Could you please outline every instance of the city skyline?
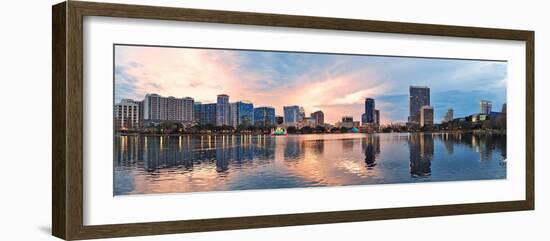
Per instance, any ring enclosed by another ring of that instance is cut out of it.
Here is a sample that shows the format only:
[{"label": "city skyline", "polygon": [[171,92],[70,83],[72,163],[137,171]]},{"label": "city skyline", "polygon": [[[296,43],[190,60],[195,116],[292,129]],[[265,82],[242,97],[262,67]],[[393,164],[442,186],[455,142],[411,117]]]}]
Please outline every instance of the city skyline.
[{"label": "city skyline", "polygon": [[343,116],[352,116],[359,121],[364,111],[364,101],[366,97],[376,99],[376,108],[381,110],[381,123],[386,124],[390,122],[406,122],[409,114],[409,85],[429,85],[431,90],[431,105],[435,108],[434,121],[439,122],[443,119],[446,109],[453,108],[455,116],[465,116],[479,111],[479,101],[483,99],[491,100],[494,106],[500,106],[506,102],[506,62],[370,56],[257,51],[198,49],[181,48],[122,46],[115,47],[115,99],[117,103],[126,98],[139,100],[147,93],[157,93],[163,96],[173,96],[177,98],[192,96],[196,102],[217,103],[217,95],[224,93],[232,97],[230,102],[243,101],[255,102],[262,106],[271,106],[275,108],[275,115],[283,116],[283,106],[297,105],[304,108],[304,113],[312,113],[319,110],[323,111],[327,123],[336,123]]},{"label": "city skyline", "polygon": [[[325,123],[323,110],[319,110],[307,116],[302,107],[297,105],[283,107],[283,116],[277,116],[273,107],[269,106],[258,106],[254,107],[254,103],[246,101],[236,101],[230,102],[230,96],[223,94],[217,95],[217,103],[207,103],[195,102],[193,97],[178,98],[171,96],[161,96],[155,93],[147,93],[143,100],[123,99],[115,105],[115,118],[119,127],[136,128],[143,121],[179,121],[183,123],[192,123],[204,125],[238,127],[242,128],[251,126],[262,127],[272,127],[279,123],[300,128],[306,126],[314,127],[334,124],[338,127],[352,125],[348,128],[363,126],[371,124],[380,126],[380,110],[375,109],[375,99],[365,97],[364,112],[361,117],[361,121],[354,121],[352,116],[344,115],[341,122],[331,123]],[[465,118],[474,118],[476,123],[477,118],[485,119],[481,115],[490,116],[494,119],[506,112],[505,103],[499,111],[491,108],[491,101],[485,100],[480,100],[480,112],[454,119],[453,109],[449,108],[440,123],[434,120],[434,110],[430,103],[430,89],[426,86],[410,86],[409,121],[407,125],[422,127],[427,126],[431,128],[434,124],[441,124]],[[276,122],[277,117],[281,118],[280,123]],[[348,124],[344,119],[349,119]],[[220,122],[220,118],[226,120]]]}]

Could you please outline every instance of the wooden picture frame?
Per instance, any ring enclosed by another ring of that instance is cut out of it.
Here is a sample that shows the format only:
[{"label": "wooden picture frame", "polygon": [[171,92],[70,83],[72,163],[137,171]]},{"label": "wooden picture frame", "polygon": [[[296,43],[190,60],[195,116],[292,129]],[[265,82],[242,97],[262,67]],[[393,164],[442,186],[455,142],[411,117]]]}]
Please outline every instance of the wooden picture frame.
[{"label": "wooden picture frame", "polygon": [[[52,141],[52,231],[54,236],[70,240],[194,232],[332,223],[468,214],[528,210],[534,210],[534,109],[534,31],[529,31],[393,22],[270,14],[206,10],[116,4],[72,1],[67,1],[53,6],[52,75],[53,132]],[[356,31],[442,36],[504,40],[517,40],[526,42],[525,56],[526,64],[526,150],[525,163],[526,167],[525,200],[467,204],[409,207],[277,215],[141,223],[88,226],[83,224],[83,51],[83,16],[99,16],[218,23]]]}]

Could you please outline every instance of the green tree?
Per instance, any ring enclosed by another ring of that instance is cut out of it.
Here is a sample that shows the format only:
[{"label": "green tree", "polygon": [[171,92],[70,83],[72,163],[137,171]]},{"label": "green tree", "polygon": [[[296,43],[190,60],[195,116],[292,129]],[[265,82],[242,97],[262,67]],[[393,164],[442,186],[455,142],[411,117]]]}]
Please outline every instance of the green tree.
[{"label": "green tree", "polygon": [[320,133],[325,133],[326,131],[325,127],[318,125],[315,127],[315,132]]},{"label": "green tree", "polygon": [[310,134],[313,133],[313,128],[308,126],[306,126],[300,129],[302,133],[306,134]]},{"label": "green tree", "polygon": [[287,128],[287,133],[291,134],[295,134],[297,132],[297,128],[293,126],[291,126]]}]

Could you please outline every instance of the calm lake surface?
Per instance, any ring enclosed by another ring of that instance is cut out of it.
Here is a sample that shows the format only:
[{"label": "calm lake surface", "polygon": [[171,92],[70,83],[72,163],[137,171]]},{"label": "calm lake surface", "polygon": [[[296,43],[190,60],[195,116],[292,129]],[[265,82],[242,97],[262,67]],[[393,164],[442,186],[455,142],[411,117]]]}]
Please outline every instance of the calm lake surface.
[{"label": "calm lake surface", "polygon": [[114,195],[158,193],[216,191],[285,188],[377,184],[470,180],[495,179],[506,179],[506,135],[497,134],[401,133],[399,134],[339,134],[272,136],[266,135],[228,136],[159,136],[149,135],[127,136],[115,136],[114,147]]}]

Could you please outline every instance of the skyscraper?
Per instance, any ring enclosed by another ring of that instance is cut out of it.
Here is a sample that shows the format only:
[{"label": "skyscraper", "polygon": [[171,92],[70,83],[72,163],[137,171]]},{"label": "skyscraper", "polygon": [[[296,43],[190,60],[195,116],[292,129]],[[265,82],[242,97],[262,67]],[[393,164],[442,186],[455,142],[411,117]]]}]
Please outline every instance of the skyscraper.
[{"label": "skyscraper", "polygon": [[492,109],[492,102],[487,100],[481,100],[480,103],[480,113],[483,114],[489,115],[491,113]]},{"label": "skyscraper", "polygon": [[225,94],[221,94],[217,96],[216,111],[216,126],[225,126],[223,125],[229,126],[230,124],[230,111],[229,96]]},{"label": "skyscraper", "polygon": [[380,123],[380,111],[377,109],[376,108],[374,112],[375,120],[374,119],[375,123],[379,125]]},{"label": "skyscraper", "polygon": [[420,109],[424,106],[430,106],[430,89],[426,86],[410,86],[409,109],[409,123],[420,124]]},{"label": "skyscraper", "polygon": [[430,126],[434,124],[433,120],[434,118],[434,111],[433,107],[429,106],[422,106],[420,110],[420,125],[421,127]]},{"label": "skyscraper", "polygon": [[254,125],[262,127],[267,127],[275,125],[275,109],[271,107],[257,107],[259,108],[254,108]]},{"label": "skyscraper", "polygon": [[365,101],[365,119],[366,123],[374,123],[375,119],[375,100],[371,98],[366,98]]},{"label": "skyscraper", "polygon": [[311,113],[311,117],[315,119],[315,125],[324,125],[324,113],[321,111],[317,111],[313,113]]},{"label": "skyscraper", "polygon": [[454,118],[454,112],[452,108],[449,108],[446,113],[444,117],[443,122],[449,122],[453,120]]},{"label": "skyscraper", "polygon": [[284,123],[288,125],[294,125],[299,121],[300,117],[299,118],[300,107],[295,105],[293,106],[285,106],[283,107],[284,115]]}]

